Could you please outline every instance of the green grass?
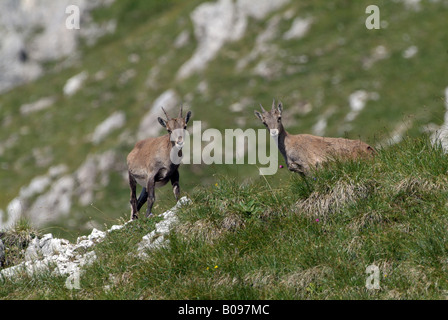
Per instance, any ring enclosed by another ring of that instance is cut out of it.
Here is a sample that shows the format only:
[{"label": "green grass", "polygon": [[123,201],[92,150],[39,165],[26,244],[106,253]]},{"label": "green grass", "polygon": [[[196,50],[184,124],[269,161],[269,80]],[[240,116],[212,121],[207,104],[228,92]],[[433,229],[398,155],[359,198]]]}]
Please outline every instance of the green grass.
[{"label": "green grass", "polygon": [[[448,208],[446,204],[448,193],[448,165],[445,152],[437,145],[433,146],[428,137],[414,139],[410,138],[390,148],[380,149],[377,158],[366,161],[335,162],[307,178],[308,185],[298,175],[287,172],[281,184],[273,183],[278,176],[257,179],[241,184],[235,179],[224,176],[216,177],[216,183],[209,187],[198,187],[191,195],[192,204],[178,211],[180,222],[169,236],[169,246],[148,252],[148,258],[142,260],[131,255],[143,236],[153,229],[158,218],[140,220],[108,235],[105,241],[95,247],[98,259],[92,266],[86,267],[81,279],[81,290],[70,291],[64,287],[65,278],[46,275],[4,283],[0,288],[0,297],[4,299],[271,299],[445,299],[448,291],[447,261],[448,247]],[[376,265],[380,271],[380,290],[366,290],[366,267]]]},{"label": "green grass", "polygon": [[21,219],[11,228],[3,232],[0,229],[0,239],[3,243],[5,249],[3,261],[0,261],[0,268],[6,268],[11,267],[18,264],[23,261],[24,257],[25,250],[32,239],[36,237],[41,236],[41,233],[35,228],[25,219]]}]

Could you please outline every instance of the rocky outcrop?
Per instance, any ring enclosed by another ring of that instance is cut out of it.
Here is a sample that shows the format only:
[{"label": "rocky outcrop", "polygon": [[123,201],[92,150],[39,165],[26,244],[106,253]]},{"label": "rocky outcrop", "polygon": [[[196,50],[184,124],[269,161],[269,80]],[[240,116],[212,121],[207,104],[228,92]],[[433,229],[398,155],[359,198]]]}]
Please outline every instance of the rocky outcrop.
[{"label": "rocky outcrop", "polygon": [[[43,63],[70,56],[75,57],[79,38],[85,39],[87,44],[92,44],[102,35],[116,30],[114,21],[99,25],[93,22],[89,12],[99,6],[110,5],[114,0],[4,0],[0,4],[0,36],[1,40],[0,49],[0,94],[18,85],[34,80],[43,74]],[[67,6],[76,5],[80,11],[80,30],[67,29],[66,22],[69,16],[66,12]]]},{"label": "rocky outcrop", "polygon": [[[52,166],[45,175],[35,177],[27,186],[22,187],[18,195],[9,203],[5,212],[0,211],[0,229],[9,229],[23,216],[27,217],[34,225],[39,227],[46,223],[53,221],[61,217],[69,214],[74,201],[83,206],[89,205],[93,202],[96,190],[103,187],[109,183],[110,173],[115,172],[121,174],[125,172],[125,164],[121,159],[118,153],[112,150],[109,150],[102,153],[89,155],[76,171],[72,173],[67,173],[68,169],[65,165]],[[6,215],[5,219],[2,215]]]},{"label": "rocky outcrop", "polygon": [[[52,234],[47,234],[39,238],[37,237],[32,240],[25,251],[25,261],[17,265],[0,271],[0,280],[12,280],[21,275],[26,274],[29,276],[44,272],[50,272],[56,276],[60,275],[67,276],[72,279],[79,276],[82,272],[82,267],[91,264],[98,258],[94,250],[95,245],[103,241],[108,233],[124,228],[126,225],[134,222],[130,221],[122,225],[115,225],[105,232],[93,228],[91,235],[79,237],[74,245],[65,239],[54,238]],[[190,203],[190,200],[186,197],[182,197],[174,207],[161,215],[163,220],[156,224],[156,229],[144,237],[137,247],[137,256],[143,258],[147,256],[146,251],[159,248],[168,243],[164,237],[169,233],[174,224],[178,222],[176,211],[183,205]],[[0,240],[0,259],[2,251],[2,244]]]},{"label": "rocky outcrop", "polygon": [[210,61],[215,58],[219,51],[225,43],[239,40],[243,37],[248,25],[249,18],[254,18],[258,20],[265,18],[271,12],[277,10],[290,1],[288,0],[278,0],[274,1],[268,0],[239,0],[235,1],[231,0],[220,0],[215,2],[206,2],[200,5],[192,12],[191,17],[194,27],[194,32],[198,43],[198,47],[193,55],[180,69],[177,76],[181,79],[186,78],[198,71],[205,69]]},{"label": "rocky outcrop", "polygon": [[92,135],[91,142],[96,145],[100,143],[112,132],[123,127],[126,122],[126,117],[124,111],[117,111],[113,113],[106,119],[96,127]]},{"label": "rocky outcrop", "polygon": [[151,108],[143,117],[140,124],[137,134],[137,139],[141,140],[145,139],[149,137],[153,137],[158,135],[162,128],[158,122],[158,117],[163,115],[161,107],[163,107],[167,113],[173,115],[171,116],[177,115],[177,112],[174,113],[176,107],[180,107],[179,106],[181,99],[175,90],[169,89],[164,92],[157,98],[155,100]]},{"label": "rocky outcrop", "polygon": [[139,257],[144,258],[147,256],[146,251],[148,250],[155,249],[168,244],[168,241],[165,237],[171,230],[173,226],[178,222],[176,211],[180,206],[189,204],[192,201],[186,197],[182,197],[178,202],[173,208],[169,210],[162,214],[163,220],[155,225],[155,230],[154,230],[142,238],[142,241],[138,244],[137,253]]}]

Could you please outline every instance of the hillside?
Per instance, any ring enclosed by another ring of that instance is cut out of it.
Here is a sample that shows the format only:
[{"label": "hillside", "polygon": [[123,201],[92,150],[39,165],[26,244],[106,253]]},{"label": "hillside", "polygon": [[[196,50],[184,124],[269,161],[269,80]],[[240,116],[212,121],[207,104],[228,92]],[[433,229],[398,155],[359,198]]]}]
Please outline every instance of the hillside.
[{"label": "hillside", "polygon": [[[191,204],[184,204],[176,213],[177,221],[170,225],[171,233],[163,233],[161,223],[167,216],[139,220],[113,228],[104,235],[104,240],[93,247],[82,244],[97,237],[101,232],[95,231],[79,243],[76,253],[95,258],[93,262],[82,267],[77,288],[71,291],[67,286],[67,274],[60,275],[49,272],[57,266],[50,263],[50,271],[36,273],[32,276],[23,275],[4,281],[0,287],[0,299],[11,299],[236,299],[446,299],[448,290],[447,264],[448,182],[448,162],[441,146],[433,146],[428,138],[408,139],[386,150],[382,150],[374,160],[332,164],[308,178],[308,186],[296,175],[288,175],[279,186],[274,188],[266,181],[241,184],[234,178],[221,177],[214,186],[199,189],[191,194]],[[30,246],[34,246],[39,235],[30,228],[23,227],[19,230],[23,240],[27,234],[31,239]],[[365,286],[376,283],[369,280],[368,267],[377,269],[377,289]],[[141,249],[141,244],[150,233],[154,245]]]},{"label": "hillside", "polygon": [[[80,235],[89,234],[93,227],[101,229],[129,216],[129,191],[124,158],[138,139],[162,133],[156,121],[161,105],[174,114],[180,104],[193,111],[193,120],[201,120],[204,128],[215,128],[221,131],[228,128],[263,129],[253,114],[259,103],[269,106],[273,98],[282,100],[285,107],[284,123],[289,132],[360,138],[376,146],[399,142],[406,135],[416,137],[427,131],[432,132],[444,124],[447,106],[446,79],[447,48],[446,19],[447,1],[377,1],[381,14],[381,30],[368,30],[365,25],[367,1],[261,1],[239,0],[199,1],[135,1],[99,1],[96,7],[86,7],[89,16],[81,22],[105,27],[94,39],[79,37],[76,48],[51,59],[36,58],[29,50],[29,63],[38,63],[42,71],[37,78],[2,93],[0,103],[0,229],[10,228],[22,215],[30,220],[33,226],[73,240]],[[255,165],[197,165],[181,166],[182,195],[192,196],[196,187],[214,186],[222,175],[243,183],[250,179],[264,184]],[[157,215],[175,204],[170,187],[157,190],[154,210]],[[292,175],[280,169],[277,174],[266,178],[272,188],[276,188]],[[27,32],[27,39],[40,36],[45,28]],[[88,28],[82,23],[80,32]],[[82,9],[86,2],[78,1]]]}]

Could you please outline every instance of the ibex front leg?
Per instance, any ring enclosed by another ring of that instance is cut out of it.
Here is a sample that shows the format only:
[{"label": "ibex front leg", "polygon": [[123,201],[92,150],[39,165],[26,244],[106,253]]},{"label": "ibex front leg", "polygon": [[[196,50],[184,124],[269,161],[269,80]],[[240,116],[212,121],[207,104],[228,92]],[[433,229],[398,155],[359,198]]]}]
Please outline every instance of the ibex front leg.
[{"label": "ibex front leg", "polygon": [[152,208],[155,201],[155,182],[154,178],[150,178],[147,183],[147,191],[148,195],[147,199],[148,203],[146,214],[146,216],[147,218],[152,215]]},{"label": "ibex front leg", "polygon": [[178,200],[179,202],[180,194],[179,177],[180,176],[178,170],[177,170],[172,174],[171,178],[170,178],[173,189],[173,192],[177,202]]}]

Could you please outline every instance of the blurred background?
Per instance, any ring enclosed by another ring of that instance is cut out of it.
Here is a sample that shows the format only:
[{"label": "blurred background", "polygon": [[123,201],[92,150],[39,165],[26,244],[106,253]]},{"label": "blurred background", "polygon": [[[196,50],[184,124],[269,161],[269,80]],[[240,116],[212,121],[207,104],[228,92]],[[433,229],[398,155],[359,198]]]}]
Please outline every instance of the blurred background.
[{"label": "blurred background", "polygon": [[[440,133],[448,119],[448,39],[447,26],[448,0],[339,1],[317,0],[162,0],[0,0],[0,230],[9,228],[22,217],[48,232],[71,239],[89,232],[94,227],[102,229],[130,216],[126,157],[137,140],[165,133],[157,122],[162,107],[175,116],[181,103],[194,114],[191,120],[201,120],[203,129],[264,128],[252,112],[261,104],[269,108],[274,98],[284,103],[283,124],[289,132],[361,139],[377,147],[398,143],[405,137]],[[243,182],[259,179],[257,165],[181,165],[181,195],[190,195],[197,187],[213,187],[222,175],[231,176]],[[155,214],[161,213],[176,203],[168,185],[156,191]],[[373,4],[379,8],[379,29],[368,29],[366,8]],[[264,177],[274,187],[290,176],[286,169],[280,169],[276,175]],[[71,4],[79,8],[79,29],[66,28],[76,22],[76,11],[66,11]]]}]

